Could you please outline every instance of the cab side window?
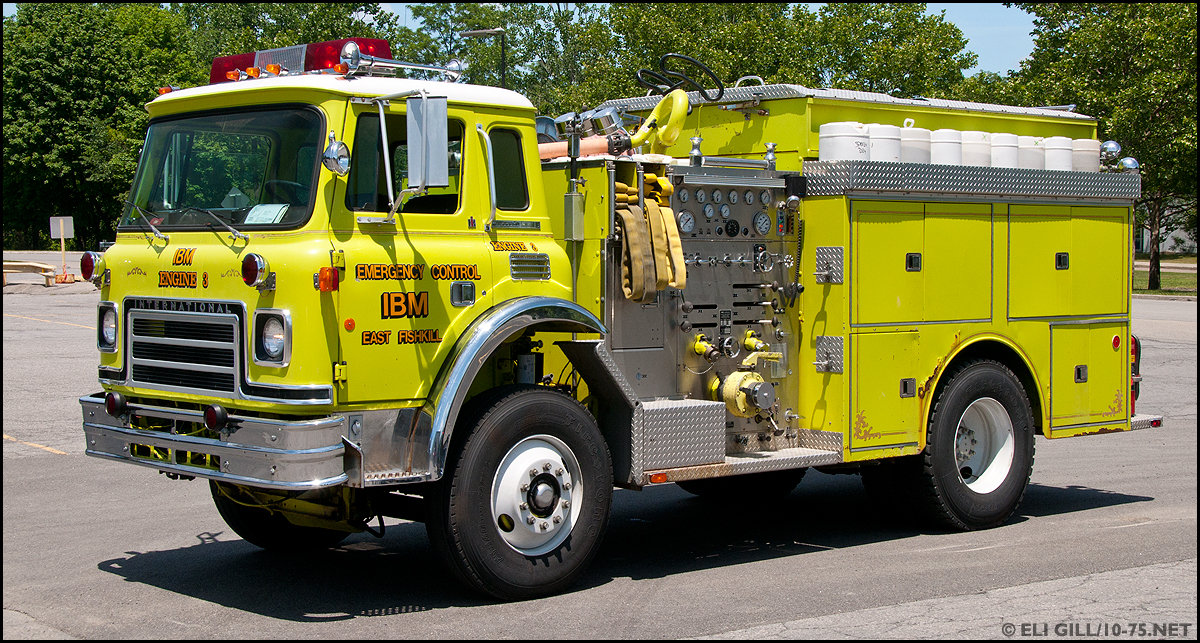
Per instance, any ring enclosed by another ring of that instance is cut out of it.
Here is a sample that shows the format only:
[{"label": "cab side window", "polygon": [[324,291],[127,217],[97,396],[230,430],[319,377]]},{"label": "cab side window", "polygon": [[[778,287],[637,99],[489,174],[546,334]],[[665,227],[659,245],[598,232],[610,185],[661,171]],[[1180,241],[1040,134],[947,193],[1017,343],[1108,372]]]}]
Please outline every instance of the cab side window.
[{"label": "cab side window", "polygon": [[[346,207],[353,211],[386,212],[390,209],[378,113],[364,113],[358,117],[352,152],[351,170],[347,178]],[[408,196],[399,212],[416,213],[451,214],[458,210],[460,198],[462,122],[452,120],[448,124],[449,167],[450,185],[444,188],[430,188],[425,195]],[[404,189],[408,188],[408,153],[405,115],[385,115],[393,182],[394,198]]]},{"label": "cab side window", "polygon": [[529,206],[528,192],[520,137],[517,131],[505,128],[493,128],[489,135],[491,141],[493,158],[493,173],[496,182],[495,191],[498,210],[526,210]]}]

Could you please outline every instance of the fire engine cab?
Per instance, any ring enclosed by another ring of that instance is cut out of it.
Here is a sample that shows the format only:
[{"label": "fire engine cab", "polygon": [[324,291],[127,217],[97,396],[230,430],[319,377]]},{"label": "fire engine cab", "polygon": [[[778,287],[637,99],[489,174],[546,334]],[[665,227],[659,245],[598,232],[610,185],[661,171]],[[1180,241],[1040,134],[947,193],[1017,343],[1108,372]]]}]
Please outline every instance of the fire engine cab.
[{"label": "fire engine cab", "polygon": [[[384,40],[352,39],[216,59],[209,86],[165,89],[151,104],[145,145],[112,248],[83,257],[82,273],[102,288],[97,317],[100,392],[80,398],[88,455],[155,469],[173,479],[206,479],[220,516],[246,541],[263,548],[295,552],[332,547],[356,531],[382,535],[384,516],[422,521],[447,568],[468,586],[506,600],[561,592],[594,557],[609,518],[613,489],[670,483],[713,501],[773,499],[791,491],[809,468],[853,474],[910,510],[956,530],[998,527],[1016,511],[1032,471],[1035,440],[1123,431],[1161,424],[1161,417],[1135,415],[1138,347],[1130,332],[1132,204],[1141,191],[1135,163],[1098,146],[1095,120],[1076,113],[745,82],[728,88],[700,62],[675,53],[637,76],[653,93],[550,120],[514,91],[456,83],[457,71],[394,61]],[[1054,138],[1083,141],[1080,167],[1051,166]],[[997,154],[1041,152],[1040,167]],[[1031,138],[1044,149],[1005,148],[1009,138]],[[997,162],[974,156],[982,132]],[[403,79],[406,68],[441,80]]]}]

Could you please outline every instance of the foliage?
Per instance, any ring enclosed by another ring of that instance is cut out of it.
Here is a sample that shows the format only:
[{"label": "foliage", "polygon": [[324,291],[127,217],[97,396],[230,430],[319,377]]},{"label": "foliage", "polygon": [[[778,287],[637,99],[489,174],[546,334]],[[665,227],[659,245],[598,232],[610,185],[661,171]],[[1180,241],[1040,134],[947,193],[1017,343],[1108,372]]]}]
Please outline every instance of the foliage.
[{"label": "foliage", "polygon": [[48,216],[74,216],[75,247],[94,248],[100,239],[112,239],[122,196],[128,189],[148,120],[143,104],[153,98],[157,87],[168,84],[196,84],[196,66],[181,45],[182,23],[154,5],[20,4],[17,14],[4,20],[4,243],[6,248],[50,248]]},{"label": "foliage", "polygon": [[1197,104],[1196,5],[1167,3],[1139,4],[1076,3],[1056,4],[1021,3],[1015,5],[1035,16],[1035,50],[1015,74],[1005,92],[1017,105],[1076,104],[1080,112],[1097,117],[1100,138],[1117,140],[1123,147],[1123,154],[1137,158],[1141,166],[1143,196],[1138,202],[1139,222],[1151,232],[1150,286],[1157,289],[1160,272],[1157,249],[1161,232],[1181,227],[1196,230]]}]

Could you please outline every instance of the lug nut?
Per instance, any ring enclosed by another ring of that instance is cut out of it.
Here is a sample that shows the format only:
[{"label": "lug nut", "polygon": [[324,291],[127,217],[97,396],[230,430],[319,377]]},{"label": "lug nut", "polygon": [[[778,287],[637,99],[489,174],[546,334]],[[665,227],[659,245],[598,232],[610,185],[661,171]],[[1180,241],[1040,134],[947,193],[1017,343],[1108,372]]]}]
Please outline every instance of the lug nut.
[{"label": "lug nut", "polygon": [[563,500],[561,505],[563,509],[569,509],[570,507],[570,502],[566,500]]},{"label": "lug nut", "polygon": [[564,469],[562,468],[558,468],[555,473],[556,473],[557,476],[562,476],[564,473]]},{"label": "lug nut", "polygon": [[556,515],[552,519],[555,524],[557,524],[561,523],[561,517]]},{"label": "lug nut", "polygon": [[531,469],[529,472],[529,476],[532,478],[536,477],[538,473],[536,469]]},{"label": "lug nut", "polygon": [[572,484],[569,482],[564,482],[563,484],[563,488],[567,490],[569,490],[572,488]]},{"label": "lug nut", "polygon": [[528,508],[528,504],[523,502],[519,504],[519,509],[522,510],[527,510]]},{"label": "lug nut", "polygon": [[539,526],[541,530],[545,531],[549,528],[549,524],[543,521],[544,522],[541,522]]},{"label": "lug nut", "polygon": [[551,468],[551,464],[547,462],[543,464],[543,471],[547,471],[548,472]]},{"label": "lug nut", "polygon": [[526,519],[526,520],[529,525],[533,525],[535,523],[535,519],[532,515]]}]

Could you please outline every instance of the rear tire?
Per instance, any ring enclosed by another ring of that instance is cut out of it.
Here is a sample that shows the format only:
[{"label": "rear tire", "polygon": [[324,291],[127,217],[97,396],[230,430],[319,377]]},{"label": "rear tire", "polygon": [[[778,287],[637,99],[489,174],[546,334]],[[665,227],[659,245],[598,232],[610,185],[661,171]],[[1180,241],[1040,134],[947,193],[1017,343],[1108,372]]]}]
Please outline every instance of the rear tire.
[{"label": "rear tire", "polygon": [[595,555],[609,519],[613,484],[610,454],[593,416],[574,399],[544,387],[523,387],[480,397],[480,407],[457,428],[466,435],[450,453],[443,478],[426,495],[427,531],[433,548],[458,579],[476,590],[504,600],[520,600],[561,592],[578,578]]},{"label": "rear tire", "polygon": [[1000,525],[1012,515],[1021,501],[1031,475],[1035,448],[1033,416],[1028,398],[1017,377],[1005,366],[995,361],[981,360],[965,364],[953,373],[938,393],[929,425],[927,446],[919,461],[897,464],[897,471],[908,470],[913,499],[922,510],[937,522],[961,530],[984,529]]},{"label": "rear tire", "polygon": [[[266,550],[292,553],[332,548],[351,534],[344,531],[294,525],[281,514],[262,507],[248,506],[231,499],[240,495],[235,486],[210,480],[210,490],[216,508],[229,527],[247,542]],[[243,501],[252,501],[247,497]]]}]

